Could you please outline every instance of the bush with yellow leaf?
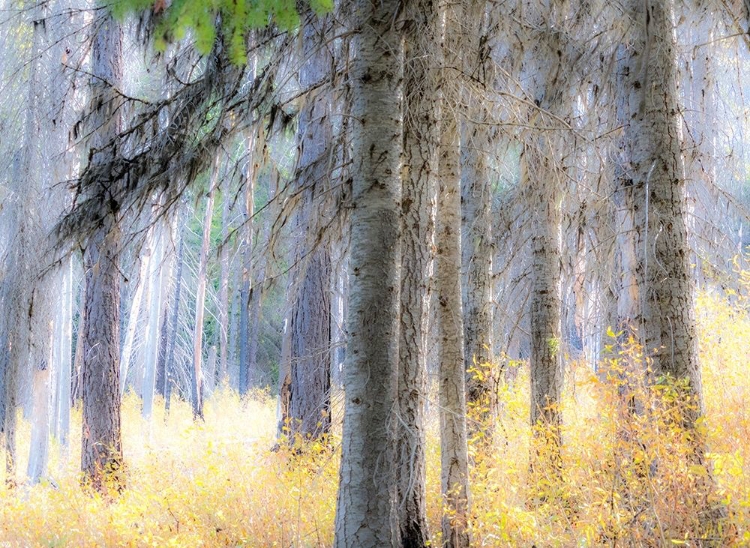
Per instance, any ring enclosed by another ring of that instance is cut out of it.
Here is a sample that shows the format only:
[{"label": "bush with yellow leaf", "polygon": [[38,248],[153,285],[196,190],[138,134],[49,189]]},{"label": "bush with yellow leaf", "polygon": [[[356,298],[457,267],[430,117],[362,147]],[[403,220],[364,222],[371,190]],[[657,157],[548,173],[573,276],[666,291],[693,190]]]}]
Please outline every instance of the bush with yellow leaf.
[{"label": "bush with yellow leaf", "polygon": [[[478,374],[496,379],[495,391],[469,409],[471,435],[471,533],[475,546],[703,546],[750,545],[750,398],[750,376],[746,374],[750,325],[745,299],[705,292],[697,300],[705,414],[695,429],[686,429],[679,417],[697,403],[684,397],[684,387],[670,378],[655,379],[647,374],[648,356],[633,342],[616,333],[597,372],[581,362],[568,361],[563,412],[561,468],[545,469],[541,457],[531,470],[530,450],[544,451],[545,432],[530,428],[528,366],[506,360],[501,375],[489,364],[474,364]],[[149,424],[141,420],[139,399],[129,394],[122,405],[127,488],[121,494],[103,498],[79,485],[80,412],[74,412],[74,428],[69,451],[52,446],[49,477],[40,486],[8,488],[0,483],[0,545],[17,546],[247,546],[320,547],[332,545],[338,475],[340,423],[324,441],[275,444],[275,399],[258,391],[242,402],[234,392],[222,388],[206,401],[205,422],[193,422],[189,403],[176,401],[168,418],[157,412]],[[438,546],[441,517],[439,435],[435,404],[431,402],[427,428],[427,507],[434,545]],[[19,418],[19,450],[28,447],[29,425]],[[695,458],[697,446],[703,460]]]}]

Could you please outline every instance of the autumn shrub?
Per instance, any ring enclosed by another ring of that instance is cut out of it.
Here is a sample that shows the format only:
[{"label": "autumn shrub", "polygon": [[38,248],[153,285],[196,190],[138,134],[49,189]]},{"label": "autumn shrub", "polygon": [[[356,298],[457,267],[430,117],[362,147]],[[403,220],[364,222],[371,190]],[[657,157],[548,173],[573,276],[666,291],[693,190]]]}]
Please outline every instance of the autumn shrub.
[{"label": "autumn shrub", "polygon": [[[693,429],[681,419],[699,404],[685,397],[685,387],[671,378],[657,378],[648,372],[649,356],[624,334],[613,333],[596,372],[588,363],[567,360],[559,470],[545,454],[547,437],[542,427],[530,428],[528,364],[504,360],[502,375],[493,364],[477,364],[477,370],[495,379],[495,391],[469,409],[471,477],[471,533],[475,546],[705,546],[750,545],[750,409],[750,379],[747,374],[750,325],[745,298],[703,292],[696,299],[705,415]],[[319,547],[332,545],[340,452],[340,421],[324,440],[276,444],[276,403],[267,392],[255,391],[242,401],[234,391],[221,388],[206,400],[205,422],[194,422],[189,402],[174,400],[168,417],[158,399],[151,422],[141,419],[139,398],[127,393],[123,406],[126,490],[108,498],[81,487],[78,471],[80,459],[80,411],[75,409],[69,450],[53,444],[48,476],[41,484],[30,488],[21,482],[31,428],[19,412],[19,486],[11,490],[0,480],[0,546],[178,546]],[[426,454],[427,512],[434,545],[439,547],[441,513],[439,428],[435,396],[428,401]],[[341,417],[341,394],[334,394],[332,416]]]}]

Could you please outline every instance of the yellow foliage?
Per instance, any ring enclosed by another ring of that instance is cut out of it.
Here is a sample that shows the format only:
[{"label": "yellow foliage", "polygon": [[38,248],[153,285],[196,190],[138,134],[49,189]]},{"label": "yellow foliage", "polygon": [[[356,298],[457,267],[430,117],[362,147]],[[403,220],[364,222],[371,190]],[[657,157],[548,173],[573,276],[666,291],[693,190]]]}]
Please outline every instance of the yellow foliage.
[{"label": "yellow foliage", "polygon": [[[529,461],[535,434],[529,424],[529,381],[527,364],[510,363],[501,376],[488,364],[474,365],[477,376],[496,379],[496,390],[469,410],[471,429],[471,530],[474,546],[750,546],[750,407],[750,377],[747,373],[750,321],[744,300],[704,292],[696,300],[706,415],[692,431],[685,431],[680,414],[698,403],[684,400],[684,385],[668,378],[649,384],[641,380],[648,361],[633,341],[622,342],[622,333],[609,332],[606,357],[595,374],[586,364],[568,362],[562,412],[562,468],[554,471]],[[49,480],[37,486],[8,489],[0,472],[0,546],[177,546],[320,547],[332,545],[340,449],[339,424],[326,440],[275,445],[275,401],[265,393],[255,393],[244,401],[231,391],[221,389],[205,402],[205,423],[194,423],[189,403],[174,400],[170,416],[165,419],[161,401],[150,425],[140,418],[140,401],[129,393],[123,405],[126,490],[109,498],[84,490],[79,482],[80,412],[74,411],[70,455],[53,445]],[[433,546],[440,546],[441,515],[439,429],[435,401],[431,401],[427,425],[427,508]],[[18,450],[22,458],[29,443],[29,424],[19,419]],[[543,453],[550,437],[537,430],[534,452]],[[704,461],[693,459],[697,442],[707,449]]]}]

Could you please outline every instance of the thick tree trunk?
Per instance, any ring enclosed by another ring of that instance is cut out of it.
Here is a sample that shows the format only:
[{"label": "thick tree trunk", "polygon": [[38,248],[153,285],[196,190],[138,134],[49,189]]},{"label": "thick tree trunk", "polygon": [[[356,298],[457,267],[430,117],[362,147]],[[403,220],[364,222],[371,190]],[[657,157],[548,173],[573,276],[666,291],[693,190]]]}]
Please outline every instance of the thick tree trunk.
[{"label": "thick tree trunk", "polygon": [[[110,478],[117,483],[122,479],[118,474],[122,459],[120,423],[119,349],[120,275],[118,264],[121,237],[117,219],[118,211],[106,212],[99,229],[88,238],[84,255],[85,277],[85,315],[82,374],[83,419],[82,428],[82,471],[95,488],[102,489],[105,485],[105,478]],[[97,29],[92,48],[92,104],[94,108],[92,119],[94,130],[91,146],[91,162],[96,163],[100,157],[112,152],[105,146],[120,129],[120,115],[115,94],[110,87],[120,85],[122,73],[122,36],[120,26],[110,16],[105,16],[94,25]],[[110,181],[100,181],[96,192],[107,194]]]},{"label": "thick tree trunk", "polygon": [[365,0],[356,0],[355,5],[356,27],[360,30],[353,38],[355,53],[351,74],[353,101],[352,113],[353,184],[352,188],[350,286],[347,363],[344,371],[345,411],[342,439],[342,455],[336,517],[335,546],[341,548],[353,546],[368,547],[392,546],[398,543],[395,478],[392,464],[395,456],[394,442],[399,320],[401,241],[401,180],[402,122],[401,115],[403,67],[402,39],[393,21],[403,6],[398,0],[385,0],[375,3]]},{"label": "thick tree trunk", "polygon": [[434,235],[434,197],[438,165],[440,99],[437,69],[432,54],[439,37],[439,12],[436,0],[421,0],[408,3],[406,14],[404,93],[404,163],[402,187],[402,207],[403,223],[401,297],[398,388],[397,461],[398,513],[402,547],[426,547],[429,537],[426,515],[425,468],[425,405],[427,393],[426,370],[426,346],[430,288],[429,270],[432,259],[431,245]]},{"label": "thick tree trunk", "polygon": [[468,460],[465,381],[466,369],[463,335],[463,314],[460,267],[461,263],[460,144],[457,112],[460,88],[455,68],[460,66],[461,30],[463,7],[446,2],[443,7],[445,14],[445,27],[443,43],[444,67],[442,76],[443,90],[439,170],[439,186],[437,210],[437,237],[436,290],[438,302],[437,312],[439,347],[439,393],[441,437],[441,484],[443,497],[450,510],[444,514],[442,523],[444,545],[451,548],[467,547],[471,541],[468,532],[469,509]]},{"label": "thick tree trunk", "polygon": [[82,440],[82,471],[97,489],[105,488],[105,477],[119,483],[118,471],[121,465],[120,397],[119,374],[119,351],[120,271],[117,263],[120,244],[120,232],[114,221],[109,219],[88,241],[84,256],[84,265],[86,273],[85,317],[83,337],[82,390],[83,409]]},{"label": "thick tree trunk", "polygon": [[629,171],[636,242],[636,282],[639,288],[639,302],[635,322],[646,351],[652,357],[654,374],[688,382],[686,395],[698,399],[698,406],[684,414],[685,426],[692,427],[702,412],[701,395],[701,376],[698,362],[696,333],[685,214],[685,175],[681,150],[675,41],[672,18],[672,3],[667,1],[643,2],[632,0],[627,4],[634,25],[624,92],[627,96],[630,122],[625,128],[626,149],[630,167]]}]

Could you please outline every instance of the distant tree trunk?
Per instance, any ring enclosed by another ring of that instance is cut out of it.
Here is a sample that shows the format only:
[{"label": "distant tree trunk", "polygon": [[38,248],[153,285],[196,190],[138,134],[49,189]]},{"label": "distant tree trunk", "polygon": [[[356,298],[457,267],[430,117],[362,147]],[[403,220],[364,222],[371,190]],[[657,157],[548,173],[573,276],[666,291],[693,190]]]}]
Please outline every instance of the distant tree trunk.
[{"label": "distant tree trunk", "polygon": [[219,351],[217,372],[215,380],[218,385],[223,382],[227,375],[228,339],[229,309],[229,244],[228,240],[230,219],[229,218],[230,204],[228,184],[225,184],[222,190],[222,227],[219,259],[220,265],[219,297],[218,308]]},{"label": "distant tree trunk", "polygon": [[240,269],[232,268],[232,290],[231,307],[229,315],[227,369],[228,385],[234,387],[239,393],[239,382],[235,382],[234,370],[236,366],[239,370],[238,357],[238,339],[239,323],[240,293],[239,289],[240,285]]},{"label": "distant tree trunk", "polygon": [[170,264],[167,275],[163,275],[162,290],[163,295],[160,324],[159,344],[155,384],[156,393],[162,396],[166,395],[164,391],[166,380],[167,358],[170,330],[169,331],[170,307],[170,282],[167,280],[171,277],[174,264]]},{"label": "distant tree trunk", "polygon": [[427,327],[430,291],[429,270],[432,259],[431,245],[434,235],[434,196],[438,171],[439,125],[440,104],[437,68],[432,53],[439,40],[439,12],[436,0],[420,0],[408,3],[405,18],[408,30],[405,35],[404,110],[404,129],[403,133],[404,163],[402,186],[403,239],[402,244],[398,399],[399,419],[396,433],[398,506],[401,546],[414,548],[426,546],[429,538],[426,514],[425,424],[424,418],[427,393],[426,362]]},{"label": "distant tree trunk", "polygon": [[202,352],[203,324],[207,278],[208,255],[210,247],[211,228],[213,215],[214,194],[218,178],[219,162],[217,157],[212,173],[209,192],[206,203],[206,208],[203,226],[203,236],[200,254],[196,295],[195,324],[193,339],[192,399],[193,417],[203,419],[203,402],[202,385],[203,381],[202,364]]},{"label": "distant tree trunk", "polygon": [[330,299],[329,284],[331,273],[330,257],[325,249],[320,249],[314,252],[314,256],[306,266],[306,270],[292,314],[291,323],[291,374],[288,422],[292,435],[298,434],[305,439],[314,439],[329,431],[331,423],[330,394]]},{"label": "distant tree trunk", "polygon": [[[469,370],[476,366],[483,368],[492,361],[492,329],[493,323],[491,278],[492,256],[491,213],[492,199],[487,151],[495,144],[490,114],[482,95],[465,90],[463,94],[469,106],[468,119],[461,122],[461,233],[464,321],[464,354]],[[482,0],[473,0],[468,4],[470,8],[466,19],[471,22],[464,65],[471,76],[481,85],[488,86],[489,58],[486,24],[486,2]],[[467,397],[470,404],[474,404],[487,411],[476,414],[477,418],[485,419],[494,413],[492,398],[491,378],[481,378],[469,372],[467,376]]]},{"label": "distant tree trunk", "polygon": [[121,358],[120,385],[120,393],[124,394],[127,384],[128,369],[131,361],[136,331],[137,331],[144,290],[149,284],[148,276],[153,248],[153,227],[150,227],[146,242],[147,248],[145,253],[142,253],[139,259],[140,265],[137,283],[131,304],[126,333]]},{"label": "distant tree trunk", "polygon": [[76,344],[71,383],[71,406],[82,399],[82,380],[83,360],[84,344],[83,346],[85,326],[85,273],[84,279],[80,290],[78,320],[76,339]]},{"label": "distant tree trunk", "polygon": [[305,61],[299,73],[300,86],[307,91],[307,98],[299,116],[297,139],[299,154],[297,170],[297,187],[300,191],[301,202],[295,215],[297,236],[296,249],[297,279],[302,281],[293,285],[294,296],[286,336],[291,338],[288,392],[282,402],[288,402],[288,408],[282,407],[282,419],[289,429],[291,443],[297,434],[306,439],[315,439],[330,430],[330,380],[331,304],[330,291],[331,263],[327,240],[320,241],[320,223],[315,220],[323,215],[321,197],[329,186],[330,171],[329,152],[332,141],[330,102],[325,80],[333,60],[326,38],[330,34],[331,18],[319,18],[309,9],[303,14],[302,41],[302,57]]},{"label": "distant tree trunk", "polygon": [[[6,482],[8,486],[15,486],[17,446],[16,442],[17,410],[22,388],[32,372],[41,367],[49,368],[49,330],[49,313],[52,307],[45,276],[40,276],[40,263],[45,259],[39,250],[45,245],[43,225],[43,193],[47,192],[42,182],[45,178],[42,167],[44,160],[40,146],[41,118],[44,96],[41,66],[41,60],[48,48],[46,6],[31,7],[28,13],[31,33],[27,101],[23,125],[21,146],[12,162],[13,169],[8,179],[8,196],[2,201],[8,220],[8,241],[10,245],[5,257],[6,265],[2,282],[3,294],[3,329],[7,344],[8,353],[3,374],[5,411]],[[46,461],[46,440],[40,447],[38,441],[41,434],[37,428],[31,455]],[[39,395],[46,387],[37,385]],[[44,450],[44,455],[33,454]]]},{"label": "distant tree trunk", "polygon": [[[120,275],[118,264],[121,237],[117,219],[117,210],[105,214],[100,227],[88,238],[84,255],[85,277],[86,282],[82,377],[83,418],[82,427],[82,471],[95,488],[104,489],[106,477],[118,483],[122,479],[118,472],[122,460],[120,421],[119,349]],[[120,130],[120,115],[115,94],[109,86],[120,86],[122,71],[122,37],[120,25],[107,15],[96,21],[96,30],[92,50],[92,103],[94,107],[93,122],[94,131],[91,146],[93,164],[112,151],[105,146]],[[99,181],[96,191],[107,196],[109,181]]]},{"label": "distant tree trunk", "polygon": [[73,260],[72,255],[68,260],[62,272],[62,284],[63,288],[57,324],[59,325],[59,355],[58,360],[59,366],[57,382],[57,393],[56,426],[57,438],[61,446],[67,451],[69,440],[71,397],[72,334],[73,290]]},{"label": "distant tree trunk", "polygon": [[[263,283],[265,276],[266,261],[264,257],[258,255],[250,273],[249,307],[248,346],[248,385],[252,386],[258,382],[259,367],[258,360],[258,355],[262,309]],[[256,235],[258,243],[251,243],[249,254],[253,255],[253,249],[259,249],[269,241],[272,219],[272,215],[267,213],[262,228],[256,226],[256,231],[262,231]],[[252,173],[257,174],[260,169],[261,162],[265,162],[266,158],[261,159],[262,155],[259,151],[263,152],[265,148],[265,134],[261,127],[255,145],[254,162],[252,168]],[[268,192],[269,201],[275,196],[278,180],[278,172],[272,168]],[[252,208],[257,209],[255,202],[255,187],[253,184]]]},{"label": "distant tree trunk", "polygon": [[52,357],[52,344],[54,344],[54,331],[50,331],[48,338],[48,344],[43,346],[47,352],[46,356],[41,355],[37,357],[38,361],[34,366],[32,391],[33,399],[33,416],[30,449],[27,471],[28,480],[32,484],[37,484],[46,473],[48,460],[50,429],[50,384]]},{"label": "distant tree trunk", "polygon": [[242,247],[242,276],[240,294],[239,358],[239,372],[238,379],[240,395],[245,395],[249,389],[251,370],[249,347],[250,339],[250,314],[252,281],[253,227],[255,180],[254,158],[255,140],[251,133],[248,137],[247,149],[250,157],[245,185],[245,198],[243,206],[243,215],[244,219]]},{"label": "distant tree trunk", "polygon": [[402,100],[403,58],[402,37],[393,20],[403,6],[398,0],[385,0],[375,3],[365,0],[356,0],[355,5],[356,27],[359,31],[352,39],[355,53],[351,71],[353,102],[351,116],[353,161],[352,172],[351,249],[347,363],[344,371],[345,411],[342,438],[342,454],[336,516],[335,547],[342,548],[356,546],[370,547],[397,545],[399,534],[397,521],[395,475],[392,465],[395,456],[394,437],[398,360],[401,242],[401,206]]},{"label": "distant tree trunk", "polygon": [[178,329],[179,312],[182,286],[183,282],[184,248],[184,239],[182,226],[178,216],[176,232],[176,236],[178,240],[177,261],[175,280],[174,299],[172,303],[172,307],[170,324],[170,331],[165,364],[164,386],[163,390],[165,401],[165,415],[169,413],[171,402],[171,395],[174,382],[175,370],[175,351]]},{"label": "distant tree trunk", "polygon": [[163,227],[159,225],[160,221],[156,218],[153,235],[152,252],[147,282],[150,286],[148,306],[149,313],[147,328],[147,339],[145,347],[145,356],[141,391],[142,403],[142,414],[145,419],[150,419],[152,412],[156,378],[156,371],[161,338],[159,322],[162,310],[162,282],[163,250],[164,246]]},{"label": "distant tree trunk", "polygon": [[460,144],[457,113],[460,87],[455,67],[461,66],[459,54],[461,43],[460,25],[463,21],[463,8],[447,2],[442,6],[445,14],[445,26],[443,42],[443,105],[440,132],[439,186],[437,212],[436,290],[438,302],[437,314],[439,346],[439,390],[441,449],[441,484],[443,497],[451,512],[444,512],[442,523],[444,545],[451,548],[462,548],[470,545],[468,529],[469,509],[468,460],[465,381],[466,369],[463,335],[463,314],[460,265],[461,261]]}]

